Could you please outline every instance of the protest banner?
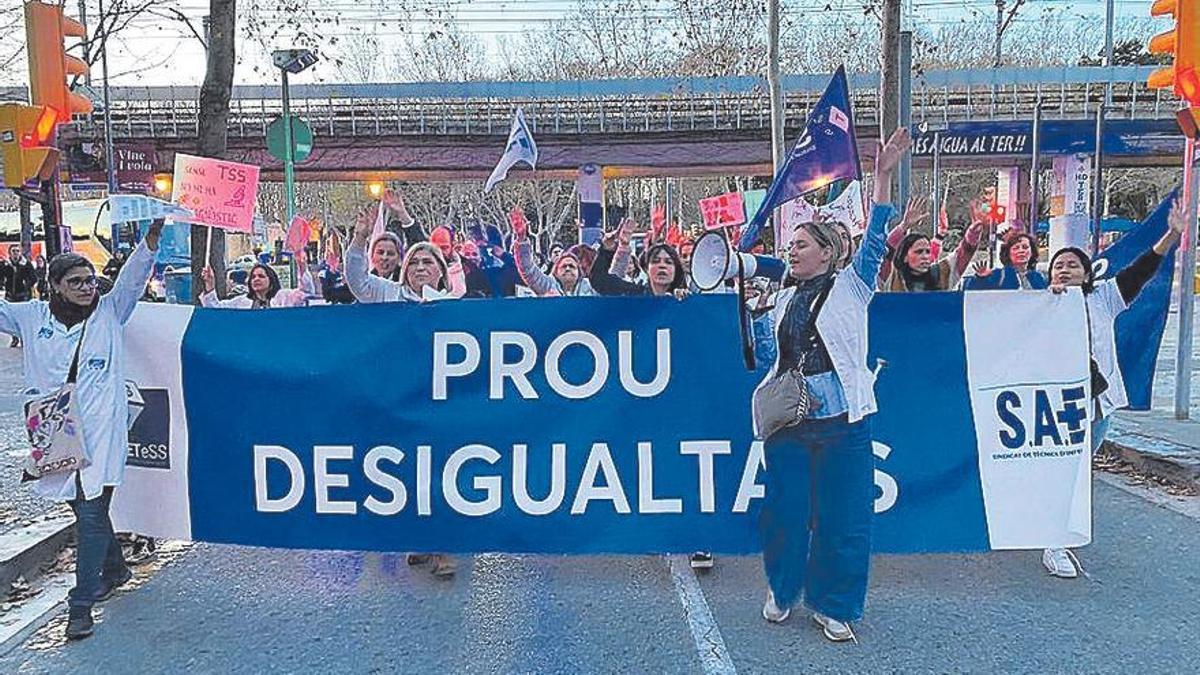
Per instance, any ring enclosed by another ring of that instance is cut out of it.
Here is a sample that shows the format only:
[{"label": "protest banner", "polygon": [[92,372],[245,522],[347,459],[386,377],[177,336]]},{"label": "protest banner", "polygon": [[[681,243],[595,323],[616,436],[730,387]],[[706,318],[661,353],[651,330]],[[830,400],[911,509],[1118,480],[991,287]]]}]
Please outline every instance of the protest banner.
[{"label": "protest banner", "polygon": [[185,222],[245,233],[252,233],[259,180],[259,167],[220,160],[176,153],[175,158],[172,201],[193,212],[194,216],[189,218],[177,218],[177,222]]},{"label": "protest banner", "polygon": [[703,222],[706,230],[711,230],[740,225],[746,221],[744,202],[741,192],[729,192],[721,195],[700,199],[699,204]]},{"label": "protest banner", "polygon": [[[240,312],[142,304],[126,329],[126,375],[147,402],[130,439],[130,462],[113,506],[118,529],[180,539],[271,547],[387,551],[581,553],[754,552],[759,549],[756,518],[762,495],[762,444],[751,439],[750,396],[769,360],[754,374],[742,367],[734,295],[702,295],[683,301],[650,298],[587,298],[505,303],[503,311],[480,311],[478,302],[361,305]],[[876,462],[874,549],[891,552],[940,552],[1084,545],[1091,539],[1088,346],[1082,295],[974,293],[881,294],[872,303],[869,363],[878,366],[879,413],[871,418]],[[1027,350],[1020,359],[994,359],[1013,325],[1021,325]],[[278,396],[301,381],[320,383],[321,397]]]}]

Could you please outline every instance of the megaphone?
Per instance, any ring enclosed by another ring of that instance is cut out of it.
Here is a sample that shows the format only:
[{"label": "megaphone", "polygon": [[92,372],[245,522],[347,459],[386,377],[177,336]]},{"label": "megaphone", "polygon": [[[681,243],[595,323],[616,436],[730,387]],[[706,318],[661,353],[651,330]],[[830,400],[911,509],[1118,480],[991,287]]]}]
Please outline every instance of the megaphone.
[{"label": "megaphone", "polygon": [[715,289],[726,281],[738,276],[740,266],[744,277],[764,277],[774,281],[780,281],[786,271],[785,263],[777,258],[734,251],[720,231],[710,231],[699,238],[694,246],[690,272],[694,283],[702,291],[710,291]]}]

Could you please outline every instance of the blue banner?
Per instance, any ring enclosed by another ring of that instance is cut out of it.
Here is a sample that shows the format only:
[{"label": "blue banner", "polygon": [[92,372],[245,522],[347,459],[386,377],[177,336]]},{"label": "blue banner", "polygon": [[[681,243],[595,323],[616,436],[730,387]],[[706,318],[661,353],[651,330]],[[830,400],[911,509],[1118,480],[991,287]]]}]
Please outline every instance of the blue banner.
[{"label": "blue banner", "polygon": [[[683,302],[646,298],[547,299],[346,306],[265,312],[195,310],[182,341],[182,370],[188,434],[187,474],[192,539],[276,547],[456,552],[639,553],[710,550],[724,554],[758,551],[756,517],[762,495],[759,446],[750,438],[749,397],[761,374],[746,372],[740,360],[734,296],[701,296]],[[961,293],[880,295],[871,307],[871,363],[881,365],[877,388],[882,411],[874,417],[877,551],[987,551],[989,542],[966,373]]]},{"label": "blue banner", "polygon": [[[1175,267],[1175,254],[1177,247],[1165,256],[1157,273],[1128,308],[1118,316],[1115,328],[1118,360],[1131,410],[1150,410],[1152,403],[1152,391],[1156,361],[1167,319]],[[1143,222],[1101,253],[1098,259],[1101,269],[1096,281],[1114,276],[1151,248],[1166,232],[1168,215],[1177,191],[1173,191]]]}]

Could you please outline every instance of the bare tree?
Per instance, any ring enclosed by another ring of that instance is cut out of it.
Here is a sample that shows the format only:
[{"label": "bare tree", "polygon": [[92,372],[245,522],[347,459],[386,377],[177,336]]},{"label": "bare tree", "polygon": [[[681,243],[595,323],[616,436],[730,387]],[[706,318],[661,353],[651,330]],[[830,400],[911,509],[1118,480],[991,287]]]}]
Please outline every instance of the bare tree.
[{"label": "bare tree", "polygon": [[[236,0],[209,0],[209,40],[205,80],[201,88],[198,112],[198,138],[197,151],[199,155],[219,158],[224,156],[227,150],[228,119],[236,55]],[[192,256],[192,280],[199,280],[204,267],[208,262],[205,257],[209,228],[193,225],[191,232]],[[214,229],[211,236],[212,248],[208,253],[214,265],[219,289],[223,291],[225,250],[223,232]],[[201,285],[193,283],[193,295],[198,298]]]}]

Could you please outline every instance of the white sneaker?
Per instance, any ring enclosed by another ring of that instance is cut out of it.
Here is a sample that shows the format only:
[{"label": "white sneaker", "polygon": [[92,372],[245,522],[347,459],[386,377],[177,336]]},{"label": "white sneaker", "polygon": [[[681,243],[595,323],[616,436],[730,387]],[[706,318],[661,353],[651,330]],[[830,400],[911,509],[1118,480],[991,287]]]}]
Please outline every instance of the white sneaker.
[{"label": "white sneaker", "polygon": [[1062,578],[1076,578],[1078,575],[1078,570],[1072,558],[1068,549],[1062,548],[1048,548],[1043,551],[1042,563],[1051,575]]},{"label": "white sneaker", "polygon": [[767,598],[762,611],[763,618],[769,622],[776,623],[781,623],[787,620],[790,615],[790,608],[781,608],[777,605],[772,591],[768,590]]},{"label": "white sneaker", "polygon": [[823,628],[823,633],[827,639],[834,642],[838,642],[854,640],[854,635],[849,625],[829,617],[819,612],[815,612],[812,619]]}]

